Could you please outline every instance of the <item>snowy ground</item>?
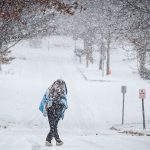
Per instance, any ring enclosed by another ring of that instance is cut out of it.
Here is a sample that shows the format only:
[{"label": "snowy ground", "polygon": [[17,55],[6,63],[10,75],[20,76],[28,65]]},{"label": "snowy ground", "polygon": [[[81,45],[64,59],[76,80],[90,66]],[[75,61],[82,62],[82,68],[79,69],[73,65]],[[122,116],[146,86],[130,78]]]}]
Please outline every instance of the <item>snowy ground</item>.
[{"label": "snowy ground", "polygon": [[[148,150],[150,146],[149,136],[133,136],[119,133],[109,129],[113,126],[116,126],[120,128],[121,118],[122,100],[121,85],[127,85],[127,90],[125,108],[125,124],[132,125],[131,130],[136,129],[138,123],[138,131],[142,133],[142,121],[141,102],[138,97],[138,90],[143,87],[147,92],[145,101],[146,121],[147,128],[144,132],[149,133],[150,129],[150,100],[149,102],[150,96],[150,83],[142,80],[128,68],[128,64],[123,59],[120,51],[112,53],[112,75],[108,77],[102,78],[99,74],[95,67],[90,66],[89,70],[85,69],[82,65],[75,65],[73,51],[74,43],[71,39],[64,37],[52,37],[48,39],[44,39],[42,47],[37,49],[30,48],[28,42],[23,42],[14,47],[12,55],[17,58],[9,65],[3,65],[3,70],[0,74],[0,98],[1,102],[0,109],[0,150],[37,150],[50,149],[44,146],[44,141],[49,129],[47,119],[43,117],[38,108],[40,101],[47,87],[52,84],[53,81],[59,78],[63,78],[67,84],[69,93],[68,98],[69,108],[66,112],[64,120],[60,122],[59,127],[60,136],[64,141],[65,144],[61,147],[52,146],[52,149],[76,149],[81,150],[85,148],[88,150],[100,150],[98,149],[109,150],[115,149],[122,150]],[[99,82],[104,79],[110,82]],[[84,79],[83,75],[87,77],[88,81]]]}]

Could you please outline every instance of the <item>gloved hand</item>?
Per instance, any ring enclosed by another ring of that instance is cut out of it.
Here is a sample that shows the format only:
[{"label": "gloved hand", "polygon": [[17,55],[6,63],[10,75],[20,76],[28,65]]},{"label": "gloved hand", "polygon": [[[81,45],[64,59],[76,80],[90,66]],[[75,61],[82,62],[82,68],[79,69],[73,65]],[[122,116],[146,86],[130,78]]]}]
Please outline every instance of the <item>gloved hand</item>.
[{"label": "gloved hand", "polygon": [[43,112],[43,116],[46,117],[47,117],[47,109],[46,106]]}]

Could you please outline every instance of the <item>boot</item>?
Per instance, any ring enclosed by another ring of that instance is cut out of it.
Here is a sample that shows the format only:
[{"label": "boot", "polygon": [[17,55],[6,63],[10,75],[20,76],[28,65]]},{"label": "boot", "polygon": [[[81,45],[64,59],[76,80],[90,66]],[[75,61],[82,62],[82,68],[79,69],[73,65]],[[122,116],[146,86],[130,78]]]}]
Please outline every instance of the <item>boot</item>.
[{"label": "boot", "polygon": [[47,146],[53,146],[51,142],[52,141],[46,141],[45,144]]},{"label": "boot", "polygon": [[64,144],[60,139],[56,139],[56,145],[59,146]]}]

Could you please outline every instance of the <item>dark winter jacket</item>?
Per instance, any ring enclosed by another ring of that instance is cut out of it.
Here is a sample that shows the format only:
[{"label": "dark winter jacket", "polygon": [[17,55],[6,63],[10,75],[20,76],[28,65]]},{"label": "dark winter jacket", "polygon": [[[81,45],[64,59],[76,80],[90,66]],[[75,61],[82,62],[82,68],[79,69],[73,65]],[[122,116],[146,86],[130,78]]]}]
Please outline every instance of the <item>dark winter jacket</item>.
[{"label": "dark winter jacket", "polygon": [[68,108],[67,99],[67,88],[65,82],[62,80],[56,80],[50,88],[48,88],[42,99],[40,104],[39,109],[43,114],[46,118],[47,114],[47,112],[46,107],[47,105],[47,108],[53,107],[53,105],[56,101],[59,105],[63,106],[62,107],[60,115],[60,119],[61,118],[63,119],[64,117],[64,113],[67,108]]}]

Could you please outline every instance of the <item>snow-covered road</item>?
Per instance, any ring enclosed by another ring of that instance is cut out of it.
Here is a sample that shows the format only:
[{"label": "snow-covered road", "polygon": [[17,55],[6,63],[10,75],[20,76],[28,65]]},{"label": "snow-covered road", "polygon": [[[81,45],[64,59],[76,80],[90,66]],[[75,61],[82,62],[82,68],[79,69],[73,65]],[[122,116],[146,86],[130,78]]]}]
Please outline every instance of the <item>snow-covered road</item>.
[{"label": "snow-covered road", "polygon": [[[44,144],[45,138],[49,130],[47,118],[44,118],[38,109],[40,101],[47,87],[51,85],[53,81],[59,78],[63,78],[66,81],[69,93],[68,98],[69,108],[66,112],[64,120],[60,122],[59,127],[60,135],[65,144],[61,147],[54,146],[50,149],[77,150],[83,150],[84,148],[87,150],[111,150],[115,149],[120,150],[148,150],[150,146],[150,141],[148,136],[134,136],[121,134],[111,130],[109,128],[116,124],[120,124],[121,120],[121,102],[120,86],[126,82],[90,82],[85,80],[74,63],[73,56],[73,43],[67,39],[57,38],[52,40],[53,41],[52,46],[48,51],[47,46],[47,42],[45,39],[44,46],[40,49],[32,49],[28,47],[27,42],[22,43],[14,48],[13,54],[17,58],[9,65],[3,67],[3,72],[0,76],[0,85],[1,93],[0,97],[1,101],[0,110],[0,125],[2,126],[0,129],[0,150],[44,150],[49,148],[45,147]],[[133,91],[127,98],[131,101],[127,102],[128,107],[128,111],[126,111],[126,120],[128,123],[139,122],[141,121],[140,114],[141,116],[141,103],[136,101],[136,90],[134,81],[129,83],[129,90],[132,89]],[[150,103],[147,103],[146,110]],[[5,129],[2,127],[4,126],[8,127]],[[150,112],[146,113],[150,115]]]},{"label": "snow-covered road", "polygon": [[90,134],[86,135],[82,134],[74,135],[68,134],[64,134],[62,137],[64,141],[65,144],[62,146],[57,146],[55,145],[55,141],[53,141],[53,146],[51,147],[45,147],[44,142],[43,143],[45,136],[46,131],[42,130],[28,129],[21,128],[23,129],[14,129],[10,131],[1,131],[0,136],[0,149],[3,150],[45,150],[49,149],[56,150],[84,150],[82,149],[91,150],[115,150],[113,149],[122,150],[135,150],[133,149],[140,150],[149,150],[150,145],[149,138],[150,137],[142,136],[129,136],[116,133],[109,130],[101,130],[101,131],[98,135]]}]

